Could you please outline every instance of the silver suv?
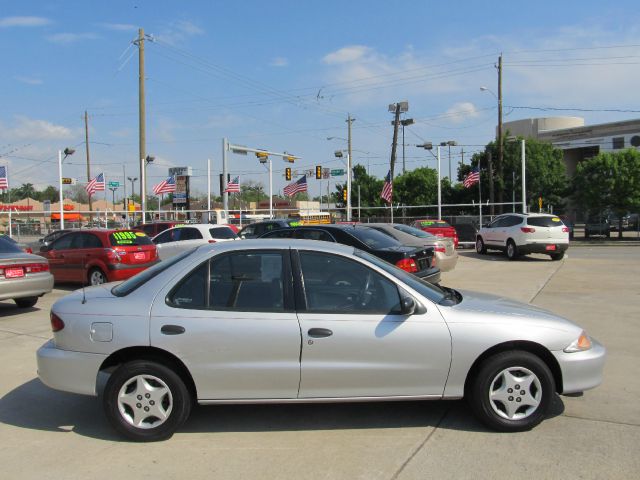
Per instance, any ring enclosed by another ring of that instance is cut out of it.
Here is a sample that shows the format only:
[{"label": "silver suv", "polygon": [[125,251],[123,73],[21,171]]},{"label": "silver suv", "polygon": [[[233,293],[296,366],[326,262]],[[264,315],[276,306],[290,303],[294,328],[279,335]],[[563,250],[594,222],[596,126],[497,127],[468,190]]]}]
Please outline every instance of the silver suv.
[{"label": "silver suv", "polygon": [[549,254],[552,260],[561,260],[569,245],[569,229],[558,216],[546,214],[523,214],[511,213],[498,216],[490,223],[479,231],[476,238],[476,251],[481,254],[485,254],[488,249],[504,250],[511,261],[521,255],[532,253]]}]

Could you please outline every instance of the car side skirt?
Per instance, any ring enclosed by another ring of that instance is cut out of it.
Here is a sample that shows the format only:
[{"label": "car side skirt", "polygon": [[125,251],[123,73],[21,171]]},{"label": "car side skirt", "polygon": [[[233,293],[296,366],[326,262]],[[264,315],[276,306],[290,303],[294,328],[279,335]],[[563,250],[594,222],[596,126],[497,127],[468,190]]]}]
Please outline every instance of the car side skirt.
[{"label": "car side skirt", "polygon": [[232,404],[273,404],[306,403],[333,403],[356,402],[398,401],[440,400],[456,400],[462,398],[461,396],[444,397],[440,395],[421,395],[417,396],[411,396],[351,397],[328,397],[306,398],[288,398],[266,399],[229,399],[215,400],[199,399],[198,402],[201,405]]}]

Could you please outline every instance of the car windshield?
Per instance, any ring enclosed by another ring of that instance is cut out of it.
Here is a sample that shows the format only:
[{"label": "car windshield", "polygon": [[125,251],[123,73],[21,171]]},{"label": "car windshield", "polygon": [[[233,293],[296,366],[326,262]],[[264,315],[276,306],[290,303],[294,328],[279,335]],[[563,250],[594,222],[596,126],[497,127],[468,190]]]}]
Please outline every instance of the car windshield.
[{"label": "car windshield", "polygon": [[198,248],[194,248],[163,261],[143,271],[112,288],[111,293],[116,296],[121,297],[126,296],[144,284],[152,278],[156,276],[170,267],[193,253]]},{"label": "car windshield", "polygon": [[397,247],[402,245],[401,243],[391,237],[369,227],[356,227],[343,230],[361,241],[372,249],[377,249]]},{"label": "car windshield", "polygon": [[153,243],[149,237],[145,233],[137,231],[128,230],[124,231],[118,231],[114,232],[109,235],[110,243],[113,246],[133,246],[152,245]]},{"label": "car windshield", "polygon": [[531,226],[544,227],[556,227],[564,225],[562,221],[559,217],[549,216],[542,216],[540,217],[531,217],[527,218],[527,224]]},{"label": "car windshield", "polygon": [[210,228],[209,231],[210,234],[213,239],[232,239],[237,238],[237,236],[230,227],[219,227],[217,228]]},{"label": "car windshield", "polygon": [[392,226],[393,228],[399,231],[416,237],[423,238],[431,238],[436,237],[429,233],[419,229],[412,227],[400,224]]},{"label": "car windshield", "polygon": [[0,253],[22,253],[22,251],[17,245],[12,238],[2,236],[0,239]]},{"label": "car windshield", "polygon": [[366,260],[382,269],[410,287],[426,298],[436,303],[441,303],[447,296],[447,292],[437,285],[424,281],[413,275],[375,256],[355,248],[355,255]]}]

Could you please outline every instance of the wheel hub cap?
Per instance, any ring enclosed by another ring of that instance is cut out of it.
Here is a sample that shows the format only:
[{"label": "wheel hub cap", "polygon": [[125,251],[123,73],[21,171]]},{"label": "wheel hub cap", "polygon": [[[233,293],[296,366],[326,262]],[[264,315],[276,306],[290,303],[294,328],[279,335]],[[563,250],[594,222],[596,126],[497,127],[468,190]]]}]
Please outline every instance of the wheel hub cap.
[{"label": "wheel hub cap", "polygon": [[123,384],[118,395],[118,409],[124,420],[129,424],[137,428],[148,429],[157,427],[165,422],[171,414],[173,404],[172,393],[164,381],[152,375],[136,375]]},{"label": "wheel hub cap", "polygon": [[536,411],[540,403],[542,396],[542,390],[540,381],[536,375],[531,371],[523,367],[509,367],[496,375],[491,384],[489,391],[489,398],[492,409],[501,417],[510,420],[520,420],[528,417]]}]

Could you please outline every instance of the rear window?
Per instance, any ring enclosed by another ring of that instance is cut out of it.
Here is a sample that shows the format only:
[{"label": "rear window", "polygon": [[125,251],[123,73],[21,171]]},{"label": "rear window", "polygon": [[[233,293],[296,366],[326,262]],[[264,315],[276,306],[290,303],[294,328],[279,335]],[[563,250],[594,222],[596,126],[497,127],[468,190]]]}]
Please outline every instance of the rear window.
[{"label": "rear window", "polygon": [[232,239],[237,238],[237,236],[230,227],[219,227],[217,228],[213,228],[209,229],[210,236],[214,239]]},{"label": "rear window", "polygon": [[13,239],[6,237],[0,237],[0,253],[21,253],[22,251],[13,241]]},{"label": "rear window", "polygon": [[109,235],[110,244],[113,246],[133,246],[152,245],[151,239],[144,233],[137,231],[127,230],[125,231],[118,231],[114,232]]},{"label": "rear window", "polygon": [[112,288],[111,293],[116,296],[121,297],[126,296],[144,284],[149,280],[193,253],[197,249],[194,248],[163,261],[141,272]]},{"label": "rear window", "polygon": [[363,228],[355,228],[345,229],[344,231],[361,241],[372,249],[377,249],[401,246],[401,243],[391,237],[371,228],[365,227]]},{"label": "rear window", "polygon": [[541,217],[529,217],[527,220],[527,224],[531,226],[544,227],[556,227],[564,225],[562,221],[559,217],[551,217],[543,216]]},{"label": "rear window", "polygon": [[419,229],[410,226],[402,225],[394,225],[393,228],[399,231],[416,237],[423,238],[431,238],[436,237],[429,233]]},{"label": "rear window", "polygon": [[450,227],[450,225],[446,222],[442,220],[421,220],[416,223],[421,227]]}]

